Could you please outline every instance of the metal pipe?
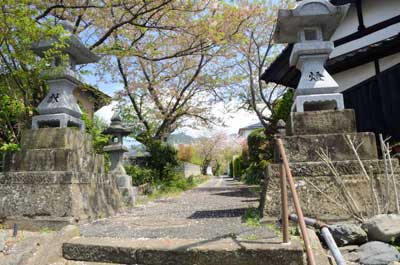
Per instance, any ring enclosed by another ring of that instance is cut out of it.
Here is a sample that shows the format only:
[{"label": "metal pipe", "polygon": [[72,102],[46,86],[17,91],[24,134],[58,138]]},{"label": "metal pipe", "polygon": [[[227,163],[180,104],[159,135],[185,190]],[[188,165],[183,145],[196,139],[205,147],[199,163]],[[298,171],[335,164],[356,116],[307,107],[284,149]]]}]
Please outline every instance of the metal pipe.
[{"label": "metal pipe", "polygon": [[305,247],[309,265],[316,265],[315,261],[310,243],[306,226],[304,219],[303,213],[300,205],[300,201],[296,190],[294,181],[291,172],[284,148],[282,140],[278,138],[277,141],[278,146],[282,159],[286,173],[288,183],[291,190],[293,200],[295,207],[296,212],[298,216],[300,229],[301,230]]},{"label": "metal pipe", "polygon": [[281,186],[281,201],[282,207],[282,225],[283,243],[289,243],[290,238],[289,237],[289,221],[287,217],[288,215],[288,200],[287,187],[286,174],[285,169],[283,164],[280,165]]},{"label": "metal pipe", "polygon": [[[328,225],[315,219],[304,217],[306,224],[320,230],[325,242],[330,250],[335,260],[337,265],[346,265],[346,262],[341,253],[328,227]],[[298,222],[298,216],[294,214],[290,214],[289,219],[293,221]]]},{"label": "metal pipe", "polygon": [[16,223],[14,223],[13,228],[13,237],[16,238],[18,234],[18,224]]}]

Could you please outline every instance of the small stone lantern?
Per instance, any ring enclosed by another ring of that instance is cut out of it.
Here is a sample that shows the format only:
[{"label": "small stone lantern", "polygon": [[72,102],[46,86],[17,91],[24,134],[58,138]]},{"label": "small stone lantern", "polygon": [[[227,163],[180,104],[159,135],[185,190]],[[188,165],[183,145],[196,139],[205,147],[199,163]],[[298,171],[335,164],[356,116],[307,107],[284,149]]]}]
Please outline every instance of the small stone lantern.
[{"label": "small stone lantern", "polygon": [[123,164],[123,154],[129,150],[123,144],[123,137],[128,135],[134,131],[130,128],[127,128],[122,125],[122,121],[118,111],[115,111],[111,119],[111,123],[109,127],[102,132],[105,134],[111,135],[111,138],[109,144],[103,148],[104,151],[110,154],[111,166],[111,174],[115,177],[117,186],[123,196],[125,200],[128,204],[132,204],[135,200],[135,196],[136,192],[132,186],[132,181],[130,176],[126,174]]},{"label": "small stone lantern", "polygon": [[[83,85],[76,77],[76,65],[92,63],[99,61],[99,57],[90,51],[81,41],[78,36],[73,34],[73,25],[66,21],[62,21],[61,24],[67,32],[66,47],[62,49],[62,52],[67,59],[65,62],[58,56],[53,59],[54,72],[50,73],[50,77],[47,81],[50,89],[48,93],[37,108],[40,115],[34,116],[32,120],[32,129],[37,129],[41,127],[59,127],[63,128],[71,126],[78,127],[82,130],[84,129],[84,123],[81,119],[82,112],[73,93],[76,87]],[[32,45],[32,50],[40,56],[44,56],[45,51],[51,49],[58,40],[53,39],[48,41],[41,41]],[[62,71],[57,71],[57,68],[62,68]]]},{"label": "small stone lantern", "polygon": [[123,137],[129,135],[133,130],[129,128],[125,128],[122,124],[122,121],[118,111],[115,111],[111,119],[111,123],[109,127],[102,132],[112,136],[110,140],[109,145],[105,146],[103,150],[106,152],[110,153],[111,163],[111,171],[117,171],[121,173],[127,174],[126,173],[122,164],[123,153],[127,152],[129,150],[123,144]]},{"label": "small stone lantern", "polygon": [[338,85],[324,67],[324,65],[334,48],[334,44],[330,39],[337,27],[348,11],[349,5],[341,6],[334,6],[329,1],[323,0],[305,0],[298,3],[295,9],[287,10],[279,10],[277,25],[274,37],[277,43],[295,43],[290,59],[290,65],[295,67],[301,71],[302,75],[296,91],[296,96],[295,103],[297,112],[331,109],[344,109],[343,97],[342,94],[337,92]]}]

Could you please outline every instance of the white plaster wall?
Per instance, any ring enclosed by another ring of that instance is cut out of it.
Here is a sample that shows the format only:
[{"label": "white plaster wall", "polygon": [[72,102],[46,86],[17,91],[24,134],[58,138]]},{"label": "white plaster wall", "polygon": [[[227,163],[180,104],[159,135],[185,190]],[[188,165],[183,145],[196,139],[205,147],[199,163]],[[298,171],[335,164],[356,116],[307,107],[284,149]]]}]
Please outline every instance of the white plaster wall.
[{"label": "white plaster wall", "polygon": [[184,176],[186,178],[190,177],[191,176],[197,176],[201,175],[201,167],[199,165],[191,164],[193,163],[184,162],[182,170],[183,170]]},{"label": "white plaster wall", "polygon": [[245,129],[247,130],[242,130],[242,134],[241,135],[242,137],[247,139],[247,137],[255,130],[253,129]]},{"label": "white plaster wall", "polygon": [[332,41],[335,40],[342,38],[348,35],[357,31],[358,29],[358,20],[356,7],[352,4],[346,16],[342,22],[338,27],[334,33],[331,38]]},{"label": "white plaster wall", "polygon": [[396,53],[396,54],[386,57],[383,58],[379,60],[380,66],[380,70],[383,71],[384,71],[400,63],[400,53]]},{"label": "white plaster wall", "polygon": [[362,3],[364,22],[365,26],[368,27],[378,23],[384,20],[400,15],[400,0],[363,0]]},{"label": "white plaster wall", "polygon": [[[339,85],[338,93],[346,90],[372,77],[376,74],[375,70],[375,66],[374,61],[366,64],[333,75],[333,77]],[[379,59],[380,71],[384,71],[400,63],[400,53],[396,53],[396,54]]]},{"label": "white plaster wall", "polygon": [[373,76],[375,76],[375,70],[374,63],[368,63],[363,65],[333,75],[333,77],[338,84],[339,86],[338,92],[341,92],[350,88]]},{"label": "white plaster wall", "polygon": [[[393,17],[400,15],[400,0],[363,0],[363,9],[364,23],[366,27],[373,25]],[[335,49],[330,56],[332,58],[366,46],[384,39],[397,35],[400,31],[400,23],[395,24],[382,30],[337,47]],[[358,23],[356,8],[352,6],[349,11],[349,12],[344,20],[333,35],[331,40],[336,40],[348,35],[357,31]]]}]

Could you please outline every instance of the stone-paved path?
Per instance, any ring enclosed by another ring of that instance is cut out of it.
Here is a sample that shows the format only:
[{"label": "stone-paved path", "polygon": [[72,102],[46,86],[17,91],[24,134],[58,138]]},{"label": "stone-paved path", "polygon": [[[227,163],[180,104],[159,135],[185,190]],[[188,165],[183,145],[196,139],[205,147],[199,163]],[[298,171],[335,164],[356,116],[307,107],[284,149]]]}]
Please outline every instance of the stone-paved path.
[{"label": "stone-paved path", "polygon": [[241,218],[248,207],[257,207],[257,196],[251,193],[246,186],[228,178],[214,178],[195,189],[188,191],[177,197],[161,199],[133,208],[126,214],[116,216],[81,226],[81,234],[85,237],[110,237],[140,239],[145,238],[206,239],[214,240],[228,237],[249,238],[273,241],[277,240],[276,234],[265,227],[251,227],[244,224]]}]

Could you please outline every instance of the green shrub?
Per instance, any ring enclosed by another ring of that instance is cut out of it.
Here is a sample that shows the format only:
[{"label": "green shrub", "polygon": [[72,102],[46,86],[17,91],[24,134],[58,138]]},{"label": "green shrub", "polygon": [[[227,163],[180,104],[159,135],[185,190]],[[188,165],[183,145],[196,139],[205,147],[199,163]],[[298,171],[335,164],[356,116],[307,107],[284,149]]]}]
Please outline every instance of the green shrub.
[{"label": "green shrub", "polygon": [[251,163],[255,163],[259,162],[263,160],[269,160],[273,158],[274,147],[273,140],[273,136],[269,134],[267,135],[266,136],[265,131],[262,127],[262,129],[258,129],[254,131],[248,136],[247,140],[248,148],[249,164]]},{"label": "green shrub", "polygon": [[269,163],[268,161],[262,160],[262,161],[255,163],[251,163],[249,167],[246,169],[245,170],[243,176],[243,180],[248,184],[260,184],[262,178],[264,177],[266,169]]},{"label": "green shrub", "polygon": [[89,118],[89,117],[85,111],[82,115],[82,120],[84,121],[86,129],[86,132],[92,136],[93,146],[94,149],[96,153],[103,154],[104,152],[103,150],[104,146],[108,145],[111,136],[103,134],[102,132],[107,126],[104,121],[100,120],[98,117],[94,116],[93,120]]},{"label": "green shrub", "polygon": [[20,147],[21,148],[19,144],[11,143],[5,143],[0,146],[0,153],[15,152],[20,151]]},{"label": "green shrub", "polygon": [[178,160],[177,159],[177,152],[175,148],[167,143],[157,140],[146,143],[146,148],[150,155],[148,159],[148,167],[155,171],[156,175],[155,182],[167,182],[175,177],[177,173]]},{"label": "green shrub", "polygon": [[242,215],[242,220],[245,224],[249,226],[256,227],[260,226],[260,220],[261,218],[258,209],[254,208],[247,208],[245,212],[243,216]]},{"label": "green shrub", "polygon": [[242,176],[243,170],[243,157],[242,155],[235,158],[234,157],[233,164],[233,177],[238,178],[240,178]]},{"label": "green shrub", "polygon": [[287,121],[289,117],[294,100],[294,93],[292,89],[289,89],[283,96],[283,97],[276,101],[273,112],[272,117],[275,123],[279,120],[281,119],[285,121]]},{"label": "green shrub", "polygon": [[144,168],[140,167],[136,165],[131,165],[126,167],[126,173],[132,177],[132,185],[137,186],[147,183],[153,183],[155,174],[152,169]]},{"label": "green shrub", "polygon": [[229,166],[229,177],[233,177],[233,161],[230,161]]}]

